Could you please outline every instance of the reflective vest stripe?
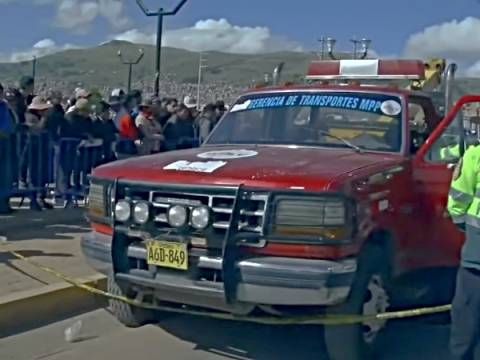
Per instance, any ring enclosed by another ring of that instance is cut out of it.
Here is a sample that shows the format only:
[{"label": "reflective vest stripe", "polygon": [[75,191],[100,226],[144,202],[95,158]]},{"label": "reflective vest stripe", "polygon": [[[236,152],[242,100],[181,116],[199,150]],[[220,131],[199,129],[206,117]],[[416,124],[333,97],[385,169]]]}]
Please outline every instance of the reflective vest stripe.
[{"label": "reflective vest stripe", "polygon": [[[457,189],[453,188],[451,188],[449,192],[449,196],[451,196],[453,200],[460,202],[467,203],[471,203],[473,200],[473,196],[469,194],[463,192]],[[477,190],[477,194],[480,193],[480,191]]]},{"label": "reflective vest stripe", "polygon": [[476,228],[480,228],[480,218],[472,215],[467,214],[465,217],[465,222],[466,224]]},{"label": "reflective vest stripe", "polygon": [[461,224],[465,223],[465,217],[464,215],[461,215],[457,216],[451,216],[452,221],[456,224]]}]

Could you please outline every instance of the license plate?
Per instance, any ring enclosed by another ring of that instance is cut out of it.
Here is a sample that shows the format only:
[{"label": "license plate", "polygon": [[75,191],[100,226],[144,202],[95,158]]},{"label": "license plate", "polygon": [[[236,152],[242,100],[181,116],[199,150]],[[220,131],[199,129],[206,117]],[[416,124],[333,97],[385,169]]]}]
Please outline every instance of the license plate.
[{"label": "license plate", "polygon": [[182,270],[188,270],[188,256],[187,245],[183,243],[179,243],[160,241],[152,241],[147,243],[147,264]]}]

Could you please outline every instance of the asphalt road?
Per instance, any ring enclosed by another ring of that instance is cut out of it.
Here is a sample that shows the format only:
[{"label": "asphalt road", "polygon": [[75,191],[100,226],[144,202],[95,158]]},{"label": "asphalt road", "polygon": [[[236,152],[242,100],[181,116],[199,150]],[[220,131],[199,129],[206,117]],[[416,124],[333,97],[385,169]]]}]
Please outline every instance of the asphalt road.
[{"label": "asphalt road", "polygon": [[[83,360],[87,359],[98,360],[128,360],[177,359],[186,360],[209,359],[232,359],[281,360],[326,359],[324,346],[321,337],[321,327],[274,327],[214,320],[187,316],[172,315],[155,325],[150,325],[137,329],[125,329],[105,310],[98,310],[93,312],[9,337],[0,340],[0,360]],[[382,359],[395,360],[433,359],[438,360],[450,359],[447,346],[449,329],[447,325],[432,325],[418,319],[393,323],[387,328]],[[83,320],[79,341],[72,343],[66,341],[64,331],[79,319]]]}]

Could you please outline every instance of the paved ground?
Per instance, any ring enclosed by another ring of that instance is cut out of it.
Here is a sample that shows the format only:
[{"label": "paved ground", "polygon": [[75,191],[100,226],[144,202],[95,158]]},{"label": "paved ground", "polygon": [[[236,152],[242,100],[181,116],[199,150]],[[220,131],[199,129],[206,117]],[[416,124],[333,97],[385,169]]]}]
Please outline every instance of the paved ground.
[{"label": "paved ground", "polygon": [[[70,276],[83,277],[95,274],[93,270],[85,264],[85,261],[80,251],[80,236],[87,232],[88,228],[83,215],[83,209],[58,209],[47,211],[37,212],[21,209],[12,215],[6,216],[0,216],[0,235],[6,236],[8,241],[8,248],[19,252],[42,264],[56,268]],[[58,279],[41,271],[3,251],[0,246],[0,287],[3,293],[11,293],[58,282]]]},{"label": "paved ground", "polygon": [[[273,327],[221,321],[184,316],[172,316],[156,325],[145,326],[139,329],[125,329],[105,310],[98,310],[94,312],[0,340],[0,360],[74,360],[97,359],[127,360],[178,359],[186,360],[213,359],[299,360],[308,359],[325,360],[325,349],[321,340],[321,329],[317,327]],[[448,325],[430,325],[418,320],[393,323],[388,329],[385,341],[385,351],[382,359],[395,360],[405,360],[426,359],[445,360],[449,359],[447,346],[448,340]],[[65,340],[64,333],[65,329],[73,325],[78,319],[82,319],[81,341],[71,344]]]},{"label": "paved ground", "polygon": [[[0,339],[0,360],[35,360],[39,359],[58,360],[112,359],[117,360],[187,359],[236,359],[281,360],[326,359],[320,327],[273,327],[221,321],[184,316],[171,316],[157,324],[134,330],[123,328],[105,309],[97,311]],[[0,235],[6,235],[11,247],[43,264],[57,268],[69,275],[84,277],[94,273],[85,263],[80,253],[79,243],[80,235],[88,231],[82,210],[58,210],[36,213],[24,210],[18,212],[13,216],[0,216]],[[449,360],[447,345],[448,341],[448,325],[434,325],[418,320],[397,322],[390,325],[386,333],[384,359],[395,360],[428,359]],[[4,293],[30,289],[57,282],[59,280],[15,259],[0,249],[0,287]],[[64,330],[73,325],[78,319],[82,319],[81,341],[74,343],[65,342]]]}]

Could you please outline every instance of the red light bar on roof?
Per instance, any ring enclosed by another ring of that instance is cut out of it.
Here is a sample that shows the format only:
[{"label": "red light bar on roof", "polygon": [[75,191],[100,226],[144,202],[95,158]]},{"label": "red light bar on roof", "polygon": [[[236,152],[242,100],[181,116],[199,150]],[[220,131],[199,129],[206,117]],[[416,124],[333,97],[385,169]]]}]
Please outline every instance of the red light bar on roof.
[{"label": "red light bar on roof", "polygon": [[310,80],[352,79],[391,80],[400,80],[404,79],[415,80],[422,80],[425,76],[425,66],[423,62],[418,60],[333,60],[331,61],[315,61],[310,64],[306,78]]}]

